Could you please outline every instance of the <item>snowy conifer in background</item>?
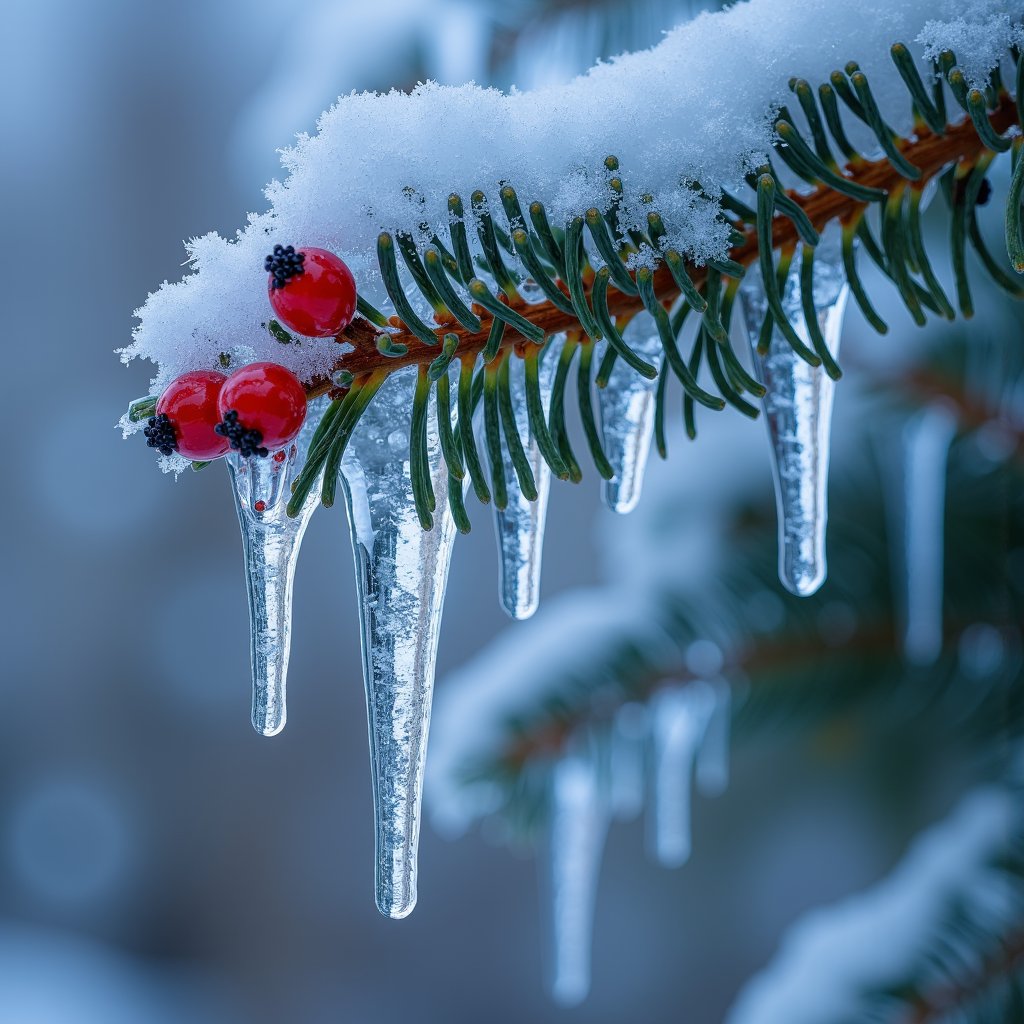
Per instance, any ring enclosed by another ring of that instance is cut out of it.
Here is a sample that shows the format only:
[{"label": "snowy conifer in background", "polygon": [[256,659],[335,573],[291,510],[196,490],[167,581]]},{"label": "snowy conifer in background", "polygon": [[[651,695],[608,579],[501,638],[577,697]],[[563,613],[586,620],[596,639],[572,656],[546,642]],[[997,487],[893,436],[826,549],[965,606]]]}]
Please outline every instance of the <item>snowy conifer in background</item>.
[{"label": "snowy conifer in background", "polygon": [[[810,0],[751,0],[676,28],[657,47],[615,59],[564,85],[506,94],[470,86],[344,97],[283,158],[288,177],[267,187],[271,206],[229,241],[212,234],[188,243],[193,273],[149,296],[124,359],[149,358],[159,366],[150,395],[131,404],[124,431],[142,430],[169,472],[227,461],[243,535],[253,635],[254,725],[269,736],[284,727],[293,570],[308,516],[344,496],[356,565],[375,796],[377,907],[397,918],[414,908],[420,808],[441,609],[455,533],[469,531],[474,503],[493,506],[499,542],[503,605],[516,619],[536,611],[545,508],[554,478],[577,483],[592,466],[616,512],[636,507],[651,444],[666,456],[677,408],[686,434],[714,433],[725,409],[766,420],[778,513],[778,577],[798,608],[824,584],[830,430],[844,312],[851,304],[885,334],[862,264],[875,263],[918,325],[974,311],[966,252],[973,250],[984,273],[1016,297],[1023,293],[1004,257],[988,250],[976,213],[990,199],[992,165],[1013,167],[1003,207],[1010,264],[1022,271],[1021,5],[986,0],[822,8]],[[658,591],[608,606],[605,595],[577,619],[589,642],[564,648],[525,628],[516,643],[527,678],[513,704],[559,692],[540,742],[518,713],[512,746],[482,684],[465,686],[473,753],[445,751],[457,774],[501,765],[520,789],[476,773],[481,802],[462,809],[549,823],[553,920],[558,935],[555,991],[568,1002],[586,993],[585,940],[605,827],[622,808],[639,809],[636,785],[653,778],[652,851],[666,865],[684,862],[690,847],[687,773],[709,794],[725,788],[734,670],[756,674],[764,651],[744,641],[743,587],[770,546],[763,537],[732,564],[734,583],[677,603]],[[932,493],[928,517],[909,511],[902,534],[908,570],[937,547],[942,471],[957,419],[936,394],[904,428],[906,494]],[[942,576],[910,577],[904,594],[902,650],[919,665],[939,659],[945,635],[934,596]],[[947,295],[924,243],[920,215],[937,190],[944,196],[955,291]],[[580,725],[564,698],[565,679],[584,708]],[[502,675],[486,682],[503,709]],[[856,590],[833,565],[832,587]],[[1002,417],[1005,394],[982,420]]]}]

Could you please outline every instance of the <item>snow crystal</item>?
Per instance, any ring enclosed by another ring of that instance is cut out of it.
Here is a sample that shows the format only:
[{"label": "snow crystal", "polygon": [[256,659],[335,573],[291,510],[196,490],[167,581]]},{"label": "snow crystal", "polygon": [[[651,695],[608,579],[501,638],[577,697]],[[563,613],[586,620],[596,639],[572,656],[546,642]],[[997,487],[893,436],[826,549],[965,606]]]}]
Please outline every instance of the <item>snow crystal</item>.
[{"label": "snow crystal", "polygon": [[980,908],[989,906],[997,879],[990,871],[991,861],[1009,839],[1017,796],[994,787],[979,790],[966,799],[953,815],[920,838],[893,873],[870,890],[832,906],[810,912],[790,930],[774,963],[747,985],[729,1016],[727,1024],[819,1024],[823,1021],[850,1019],[850,1011],[865,990],[898,983],[915,962],[923,944],[934,931],[938,917],[958,898]]},{"label": "snow crystal", "polygon": [[508,180],[525,202],[544,200],[555,222],[611,201],[603,157],[616,153],[630,194],[651,193],[670,230],[669,240],[698,260],[724,255],[729,241],[712,205],[678,183],[698,178],[712,195],[721,187],[741,188],[743,171],[756,164],[771,142],[771,112],[790,99],[787,82],[793,74],[817,83],[854,58],[870,78],[885,116],[897,130],[910,130],[910,104],[889,59],[888,45],[897,40],[930,49],[952,46],[971,77],[992,66],[1015,34],[1009,19],[1024,15],[1024,0],[972,0],[967,18],[961,0],[910,0],[837,5],[817,0],[749,0],[724,11],[702,15],[669,33],[657,47],[602,63],[566,85],[525,92],[422,84],[410,93],[349,94],[320,117],[318,134],[301,137],[282,157],[287,179],[268,186],[269,211],[251,216],[233,240],[211,233],[187,244],[192,273],[177,283],[164,283],[137,313],[140,323],[122,359],[147,358],[158,364],[154,393],[185,369],[217,366],[220,353],[281,362],[306,380],[330,368],[340,351],[330,340],[281,345],[264,328],[271,315],[262,268],[264,254],[276,243],[323,246],[343,255],[368,299],[385,305],[376,263],[375,243],[380,230],[443,231],[448,225],[448,193],[485,189],[495,201],[498,183]]}]

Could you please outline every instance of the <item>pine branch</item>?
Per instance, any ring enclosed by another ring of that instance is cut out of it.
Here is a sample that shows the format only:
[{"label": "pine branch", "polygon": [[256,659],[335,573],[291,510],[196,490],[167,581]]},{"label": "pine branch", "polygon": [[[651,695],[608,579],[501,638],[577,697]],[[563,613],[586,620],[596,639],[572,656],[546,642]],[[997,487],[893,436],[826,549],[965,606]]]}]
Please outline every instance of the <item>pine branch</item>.
[{"label": "pine branch", "polygon": [[[436,348],[425,344],[397,315],[387,318],[393,345],[408,349],[401,356],[385,357],[378,349],[377,340],[383,332],[364,319],[356,320],[337,340],[350,342],[356,350],[340,357],[334,368],[360,376],[381,368],[390,373],[409,365],[431,362],[437,356]],[[921,169],[921,187],[954,162],[969,168],[986,149],[972,121],[966,119],[938,134],[923,126],[914,140],[899,140],[895,146],[908,162]],[[819,232],[833,219],[848,224],[870,205],[822,184],[806,195],[790,189],[786,193]],[[563,332],[582,333],[580,319],[547,301],[534,306],[517,297],[503,300],[513,310],[549,335]],[[472,308],[481,323],[480,331],[470,332],[453,318],[443,318],[434,332],[438,343],[444,335],[453,334],[457,339],[459,356],[478,354],[485,348],[494,317],[478,304]],[[903,182],[901,174],[887,158],[844,165],[844,176],[852,183],[888,192]],[[994,132],[1001,135],[1020,122],[1018,109],[1012,98],[1003,92],[997,108],[987,117]],[[638,295],[625,294],[612,284],[607,290],[609,312],[616,317],[629,317],[644,308]],[[745,268],[759,259],[755,226],[750,226],[728,257]],[[801,238],[794,220],[779,216],[772,224],[772,248],[786,250]],[[653,284],[662,304],[668,306],[679,297],[681,291],[669,268],[663,265],[655,272]],[[531,342],[514,328],[507,328],[501,343],[502,348],[519,348]],[[308,390],[311,398],[330,392],[336,386],[327,377],[315,380]],[[708,267],[691,265],[686,269],[696,288],[705,285]],[[586,284],[588,300],[593,288],[592,280]],[[568,287],[560,281],[560,290],[568,296]]]}]

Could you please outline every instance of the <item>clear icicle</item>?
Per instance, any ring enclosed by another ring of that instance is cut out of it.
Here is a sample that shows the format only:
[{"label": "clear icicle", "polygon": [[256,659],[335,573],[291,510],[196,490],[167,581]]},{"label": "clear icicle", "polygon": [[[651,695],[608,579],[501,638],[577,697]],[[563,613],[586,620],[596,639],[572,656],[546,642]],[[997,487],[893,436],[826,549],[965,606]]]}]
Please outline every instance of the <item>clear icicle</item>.
[{"label": "clear icicle", "polygon": [[[639,501],[653,430],[657,380],[645,379],[620,358],[615,363],[606,387],[597,390],[603,448],[616,475],[603,484],[603,498],[606,506],[619,513],[629,513]],[[625,329],[623,337],[627,344],[643,358],[656,364],[661,348],[656,325],[649,313],[641,312],[632,319]]]},{"label": "clear icicle", "polygon": [[723,793],[728,786],[730,773],[730,750],[732,703],[732,689],[724,679],[716,679],[708,684],[711,688],[713,702],[696,763],[696,781],[698,790],[705,796],[717,796]]},{"label": "clear icicle", "polygon": [[[762,401],[771,449],[779,519],[779,577],[784,586],[797,596],[809,596],[818,590],[826,578],[825,535],[827,519],[827,489],[834,383],[820,367],[814,368],[799,357],[776,327],[766,356],[757,353],[757,341],[767,305],[759,275],[749,274],[742,288],[745,318],[756,367],[767,392]],[[848,292],[835,233],[828,231],[816,251],[814,296],[821,332],[831,353],[837,356]],[[799,246],[785,288],[784,308],[802,341],[811,346],[800,302]]]},{"label": "clear icicle", "polygon": [[300,546],[310,518],[319,501],[319,487],[314,487],[299,514],[294,519],[285,514],[292,481],[303,466],[312,436],[326,406],[327,398],[311,403],[303,429],[293,445],[266,458],[245,459],[233,452],[226,456],[242,537],[250,616],[251,662],[253,685],[252,720],[255,730],[268,737],[281,732],[286,722],[286,681],[290,649],[293,579]]},{"label": "clear icicle", "polygon": [[605,781],[602,777],[597,757],[587,744],[574,744],[553,766],[550,793],[546,893],[550,924],[550,985],[553,998],[562,1006],[576,1005],[586,997],[590,987],[590,966],[593,922],[599,872],[608,825],[608,811]]},{"label": "clear icicle", "polygon": [[[539,606],[544,533],[551,478],[550,469],[541,454],[535,439],[529,430],[525,394],[525,376],[522,360],[513,358],[510,365],[512,402],[517,424],[538,491],[537,500],[530,502],[522,493],[513,467],[506,453],[505,473],[508,493],[508,504],[504,510],[494,509],[495,530],[499,549],[499,595],[502,606],[512,618],[522,620],[531,617]],[[557,345],[552,344],[542,357],[539,369],[539,381],[545,414],[548,410],[551,389],[557,365]]]},{"label": "clear icicle", "polygon": [[416,863],[421,815],[422,784],[440,623],[455,530],[447,502],[447,472],[440,454],[433,399],[428,418],[428,448],[431,478],[437,502],[432,531],[422,530],[412,500],[409,458],[409,416],[416,369],[395,372],[384,384],[358,424],[341,466],[354,554],[367,702],[375,821],[376,903],[382,914],[395,918],[406,917],[416,904]]},{"label": "clear icicle", "polygon": [[903,649],[908,662],[923,665],[932,663],[941,652],[943,636],[944,508],[948,452],[956,431],[956,417],[946,403],[934,402],[918,412],[908,421],[903,430],[902,518],[904,610]]},{"label": "clear icicle", "polygon": [[618,710],[612,727],[610,741],[610,798],[612,813],[617,819],[626,820],[638,817],[643,807],[645,792],[645,770],[646,746],[649,735],[648,713],[646,706],[637,702],[628,702]]},{"label": "clear icicle", "polygon": [[657,692],[650,701],[652,749],[650,849],[659,863],[667,867],[679,867],[688,860],[691,850],[691,781],[695,762],[715,700],[711,687],[706,683],[700,681],[684,686],[668,687]]}]

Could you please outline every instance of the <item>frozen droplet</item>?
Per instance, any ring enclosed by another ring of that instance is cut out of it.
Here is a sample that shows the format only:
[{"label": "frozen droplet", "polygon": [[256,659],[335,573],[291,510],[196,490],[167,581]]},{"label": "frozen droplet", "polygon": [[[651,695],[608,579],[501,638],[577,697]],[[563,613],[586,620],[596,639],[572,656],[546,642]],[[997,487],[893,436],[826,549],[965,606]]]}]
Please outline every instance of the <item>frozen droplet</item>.
[{"label": "frozen droplet", "polygon": [[691,782],[695,762],[715,700],[712,688],[706,683],[700,681],[684,686],[670,686],[658,691],[650,700],[651,741],[652,751],[650,811],[650,849],[659,863],[668,867],[679,867],[689,859],[691,848]]},{"label": "frozen droplet", "polygon": [[956,416],[945,402],[934,402],[913,415],[904,426],[902,434],[902,464],[894,517],[900,524],[898,529],[902,550],[895,553],[894,563],[901,564],[903,579],[897,582],[903,597],[903,652],[909,662],[922,665],[932,663],[941,653],[943,638],[944,511],[948,452],[956,431]]},{"label": "frozen droplet", "polygon": [[646,781],[646,751],[649,734],[648,712],[646,706],[637,702],[627,702],[617,711],[612,727],[610,741],[610,800],[613,816],[621,820],[627,820],[637,817],[643,809]]},{"label": "frozen droplet", "polygon": [[[773,330],[767,354],[757,352],[757,342],[767,305],[759,275],[747,275],[742,290],[745,319],[756,368],[767,391],[762,400],[771,451],[779,520],[779,577],[784,586],[799,597],[814,594],[826,579],[825,535],[827,520],[827,491],[834,382],[821,367],[814,368],[799,357],[777,327]],[[835,238],[826,233],[816,253],[814,297],[819,327],[831,354],[837,356],[848,291]],[[789,319],[804,344],[811,346],[800,298],[798,250],[786,284],[783,303]]]},{"label": "frozen droplet", "polygon": [[[512,358],[509,371],[512,377],[510,390],[516,421],[538,492],[537,500],[529,501],[523,494],[506,449],[502,449],[506,460],[504,468],[509,502],[505,509],[494,509],[494,522],[499,551],[499,594],[502,607],[515,619],[527,619],[535,613],[539,605],[544,533],[551,478],[550,470],[529,427],[525,394],[525,376],[522,359]],[[557,365],[557,352],[550,347],[541,357],[538,376],[545,415],[549,407],[550,393]]]},{"label": "frozen droplet", "polygon": [[730,770],[730,750],[732,703],[732,689],[724,679],[716,679],[707,684],[711,687],[712,702],[696,762],[696,783],[699,790],[704,796],[718,796],[728,788]]},{"label": "frozen droplet", "polygon": [[599,872],[608,825],[608,806],[597,757],[587,744],[575,743],[553,764],[550,783],[546,890],[545,896],[550,920],[550,985],[553,998],[562,1006],[576,1005],[585,998],[590,988],[592,930]]},{"label": "frozen droplet", "polygon": [[433,400],[428,415],[428,457],[436,504],[432,530],[423,531],[412,499],[407,426],[403,431],[403,451],[396,451],[396,423],[408,424],[417,370],[411,367],[390,375],[360,420],[341,464],[354,555],[368,714],[375,822],[376,903],[381,913],[398,919],[409,914],[416,903],[416,860],[420,826],[423,774],[440,623],[455,530],[447,502],[447,471],[440,454]]},{"label": "frozen droplet", "polygon": [[[603,482],[603,498],[606,506],[619,513],[629,513],[639,500],[653,432],[657,380],[646,379],[619,357],[615,363],[606,386],[597,390],[603,448],[614,471],[613,479]],[[623,332],[623,340],[641,357],[654,364],[662,349],[655,321],[648,313],[642,312],[634,316]],[[606,347],[603,343],[599,351],[602,355]]]},{"label": "frozen droplet", "polygon": [[286,685],[290,646],[293,580],[301,542],[311,516],[319,501],[320,487],[314,486],[298,515],[293,518],[286,514],[291,484],[304,464],[309,444],[328,402],[326,398],[311,402],[300,436],[289,447],[265,457],[243,458],[233,451],[226,456],[242,537],[250,616],[251,660],[253,687],[252,719],[255,730],[269,737],[282,731],[286,721]]}]

